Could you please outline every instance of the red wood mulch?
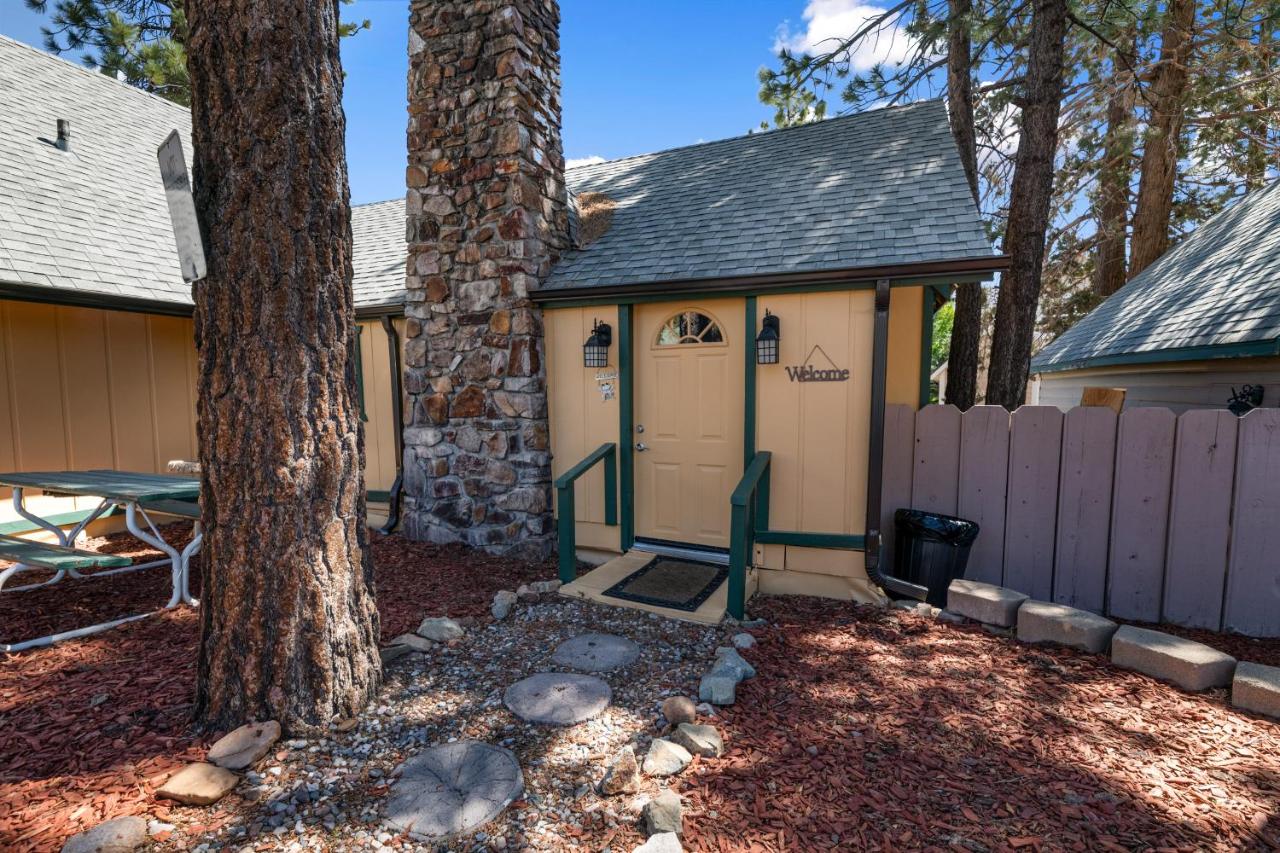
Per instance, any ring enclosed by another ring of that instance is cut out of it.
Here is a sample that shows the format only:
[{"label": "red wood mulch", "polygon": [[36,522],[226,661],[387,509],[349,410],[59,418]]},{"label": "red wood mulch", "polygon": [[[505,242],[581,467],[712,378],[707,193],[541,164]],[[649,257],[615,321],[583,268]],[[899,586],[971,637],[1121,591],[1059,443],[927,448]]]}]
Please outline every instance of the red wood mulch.
[{"label": "red wood mulch", "polygon": [[[7,851],[58,850],[66,836],[109,818],[132,814],[165,815],[168,807],[152,798],[152,791],[185,762],[202,758],[209,739],[196,736],[189,720],[199,628],[195,610],[183,607],[102,634],[0,658],[0,849]],[[495,591],[554,575],[554,568],[493,558],[454,547],[440,547],[373,534],[373,550],[383,639],[412,630],[426,615],[478,616],[486,612]],[[45,590],[0,595],[0,627],[6,640],[25,639],[163,606],[168,596],[168,572],[157,569],[93,581],[65,581]],[[154,559],[130,536],[121,535],[91,543],[100,550]],[[172,541],[187,541],[177,524],[167,531]],[[10,586],[39,580],[33,575],[19,575]]]},{"label": "red wood mulch", "polygon": [[721,719],[729,751],[721,760],[698,759],[679,784],[691,807],[686,842],[694,850],[920,849],[1269,849],[1280,844],[1280,724],[1230,709],[1224,690],[1195,696],[1081,653],[1025,646],[972,628],[954,628],[916,617],[814,599],[760,599],[753,609],[770,620],[747,655],[761,675],[739,686],[738,701]]}]

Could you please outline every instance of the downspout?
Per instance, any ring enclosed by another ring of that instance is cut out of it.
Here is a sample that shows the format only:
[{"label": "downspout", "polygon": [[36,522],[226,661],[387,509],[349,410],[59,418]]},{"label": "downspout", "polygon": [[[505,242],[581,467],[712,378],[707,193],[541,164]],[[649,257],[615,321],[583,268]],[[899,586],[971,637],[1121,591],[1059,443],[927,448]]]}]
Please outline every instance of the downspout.
[{"label": "downspout", "polygon": [[884,574],[880,567],[881,537],[881,500],[883,481],[884,434],[890,283],[888,279],[881,279],[876,282],[870,416],[869,455],[866,504],[865,567],[868,577],[884,589],[904,597],[925,601],[928,594],[927,588]]},{"label": "downspout", "polygon": [[393,408],[394,437],[396,466],[396,475],[390,490],[388,516],[387,520],[379,532],[385,535],[394,531],[399,522],[401,497],[403,485],[403,403],[401,387],[401,359],[399,335],[389,314],[384,314],[381,318],[381,324],[388,338],[392,404]]}]

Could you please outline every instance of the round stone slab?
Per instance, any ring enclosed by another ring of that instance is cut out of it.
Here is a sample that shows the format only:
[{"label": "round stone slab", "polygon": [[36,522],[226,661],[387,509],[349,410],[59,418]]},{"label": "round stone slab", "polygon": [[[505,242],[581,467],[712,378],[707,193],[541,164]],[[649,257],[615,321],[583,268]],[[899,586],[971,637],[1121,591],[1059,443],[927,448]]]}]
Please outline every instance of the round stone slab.
[{"label": "round stone slab", "polygon": [[406,833],[418,840],[435,840],[473,831],[493,819],[523,792],[523,775],[514,756],[509,750],[476,741],[461,741],[426,749],[405,763],[401,776],[391,789],[386,811],[386,825],[393,831]]},{"label": "round stone slab", "polygon": [[553,653],[553,660],[557,665],[586,672],[603,672],[622,668],[632,663],[639,657],[640,648],[635,642],[619,636],[595,633],[589,633],[571,639],[560,644]]},{"label": "round stone slab", "polygon": [[584,721],[598,714],[608,706],[611,700],[611,690],[608,684],[596,677],[567,673],[538,673],[513,684],[504,692],[504,702],[511,711],[525,721],[557,725],[569,725]]}]

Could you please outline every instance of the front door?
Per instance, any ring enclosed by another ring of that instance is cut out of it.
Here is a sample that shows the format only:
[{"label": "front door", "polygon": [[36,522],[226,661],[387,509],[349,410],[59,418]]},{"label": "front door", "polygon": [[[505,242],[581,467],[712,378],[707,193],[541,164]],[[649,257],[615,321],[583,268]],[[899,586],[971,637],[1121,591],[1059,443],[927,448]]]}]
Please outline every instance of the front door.
[{"label": "front door", "polygon": [[740,300],[711,300],[695,303],[637,305],[633,359],[636,366],[634,443],[635,449],[635,528],[637,537],[717,548],[730,547],[730,496],[743,472],[744,376],[744,302]]}]

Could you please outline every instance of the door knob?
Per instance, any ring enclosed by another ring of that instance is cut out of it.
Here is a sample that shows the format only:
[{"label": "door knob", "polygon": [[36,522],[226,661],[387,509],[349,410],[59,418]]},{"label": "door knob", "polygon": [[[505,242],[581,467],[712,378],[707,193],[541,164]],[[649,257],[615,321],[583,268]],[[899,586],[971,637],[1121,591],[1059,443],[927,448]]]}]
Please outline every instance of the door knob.
[{"label": "door knob", "polygon": [[647,445],[642,442],[636,442],[635,449],[639,452],[643,452],[648,450]]}]

